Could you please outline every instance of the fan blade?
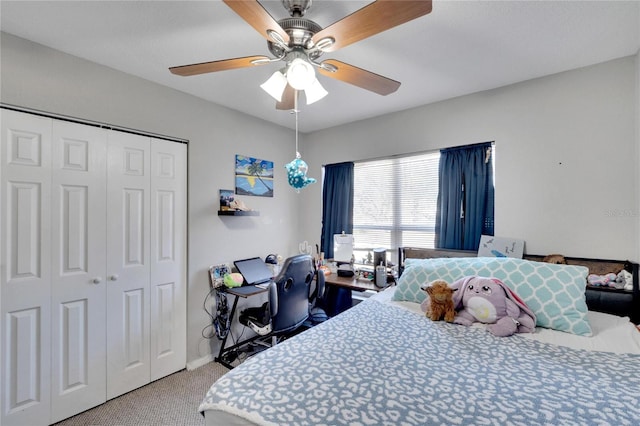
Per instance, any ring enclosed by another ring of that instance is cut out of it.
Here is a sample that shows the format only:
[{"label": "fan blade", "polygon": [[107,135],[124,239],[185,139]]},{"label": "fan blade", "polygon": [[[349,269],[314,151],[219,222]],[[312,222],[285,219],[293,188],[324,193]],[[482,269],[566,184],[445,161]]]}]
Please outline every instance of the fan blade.
[{"label": "fan blade", "polygon": [[281,102],[276,102],[276,109],[281,110],[291,110],[295,109],[295,97],[298,96],[298,92],[294,88],[287,84],[284,91]]},{"label": "fan blade", "polygon": [[315,45],[325,37],[331,37],[336,41],[330,46],[322,51],[331,52],[389,29],[430,13],[432,9],[432,0],[377,0],[340,20],[315,34],[312,39]]},{"label": "fan blade", "polygon": [[[245,57],[223,60],[179,66],[169,68],[171,73],[182,76],[189,76],[207,73],[227,70],[261,65],[269,63],[269,58],[265,56],[250,56]],[[263,61],[255,63],[252,61]]]},{"label": "fan blade", "polygon": [[321,74],[359,87],[382,95],[387,95],[393,93],[400,87],[401,83],[374,73],[342,62],[337,60],[330,59],[325,61],[321,64],[327,64],[336,67],[337,71],[333,72],[320,68],[318,70]]},{"label": "fan blade", "polygon": [[267,30],[272,30],[279,34],[287,45],[289,41],[289,36],[278,23],[264,8],[257,0],[224,0],[224,3],[248,23],[266,39],[269,41],[273,41],[268,35]]}]

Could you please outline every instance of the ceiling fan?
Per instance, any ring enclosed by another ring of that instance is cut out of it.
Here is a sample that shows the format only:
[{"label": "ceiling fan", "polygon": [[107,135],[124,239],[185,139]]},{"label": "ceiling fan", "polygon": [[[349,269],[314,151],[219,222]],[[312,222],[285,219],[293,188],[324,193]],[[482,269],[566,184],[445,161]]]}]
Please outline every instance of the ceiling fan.
[{"label": "ceiling fan", "polygon": [[222,0],[228,6],[263,36],[267,41],[268,48],[274,58],[258,55],[172,67],[170,71],[175,75],[186,76],[268,64],[277,61],[286,62],[285,68],[276,72],[261,87],[277,100],[276,108],[283,110],[294,109],[299,91],[304,91],[307,99],[307,104],[317,101],[327,94],[318,81],[313,70],[315,66],[321,74],[382,95],[387,95],[396,91],[402,83],[334,59],[329,59],[319,62],[319,58],[325,53],[334,51],[427,14],[432,10],[432,0],[377,0],[323,29],[320,25],[304,17],[313,0],[281,0],[291,17],[276,21],[257,0]]}]

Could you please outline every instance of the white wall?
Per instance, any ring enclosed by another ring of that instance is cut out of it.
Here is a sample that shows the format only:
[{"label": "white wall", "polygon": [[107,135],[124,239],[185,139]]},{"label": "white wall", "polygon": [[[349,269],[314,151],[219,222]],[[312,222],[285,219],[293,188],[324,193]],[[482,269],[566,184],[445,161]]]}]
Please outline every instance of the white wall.
[{"label": "white wall", "polygon": [[[299,241],[295,232],[299,215],[291,206],[297,204],[298,194],[288,186],[284,166],[290,160],[295,149],[292,131],[210,103],[197,98],[42,46],[1,32],[1,77],[0,102],[186,139],[189,139],[189,163],[188,326],[187,357],[189,362],[208,356],[210,352],[209,342],[201,337],[201,331],[210,321],[203,309],[203,300],[210,288],[206,272],[209,265],[254,256],[264,257],[270,253],[292,254],[296,252]],[[259,217],[218,217],[218,190],[234,188],[234,164],[236,153],[274,161],[275,171],[274,198],[242,197],[246,204],[261,212]]]},{"label": "white wall", "polygon": [[[306,135],[304,142],[304,157],[312,170],[326,164],[428,150],[487,141],[496,142],[496,235],[525,239],[527,254],[561,253],[569,256],[639,260],[638,211],[638,124],[636,84],[638,69],[635,56],[592,66],[437,103],[373,119],[361,121]],[[303,199],[306,209],[300,228],[301,238],[317,242],[321,232],[321,186],[306,188]]]}]

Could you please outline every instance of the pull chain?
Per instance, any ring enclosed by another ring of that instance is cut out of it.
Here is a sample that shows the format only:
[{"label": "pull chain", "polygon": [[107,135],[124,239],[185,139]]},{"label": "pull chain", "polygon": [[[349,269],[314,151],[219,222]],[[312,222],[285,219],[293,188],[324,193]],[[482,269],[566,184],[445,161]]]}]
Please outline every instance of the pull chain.
[{"label": "pull chain", "polygon": [[294,103],[295,125],[295,142],[296,158],[301,158],[301,156],[298,149],[298,112],[299,114],[298,105],[298,92],[296,89],[294,97]]},{"label": "pull chain", "polygon": [[290,186],[292,186],[298,193],[302,187],[303,188],[308,185],[316,182],[316,179],[307,177],[308,166],[301,158],[299,151],[299,127],[298,116],[299,112],[298,107],[298,91],[294,91],[294,108],[291,113],[295,114],[295,140],[296,158],[286,165],[288,181]]}]

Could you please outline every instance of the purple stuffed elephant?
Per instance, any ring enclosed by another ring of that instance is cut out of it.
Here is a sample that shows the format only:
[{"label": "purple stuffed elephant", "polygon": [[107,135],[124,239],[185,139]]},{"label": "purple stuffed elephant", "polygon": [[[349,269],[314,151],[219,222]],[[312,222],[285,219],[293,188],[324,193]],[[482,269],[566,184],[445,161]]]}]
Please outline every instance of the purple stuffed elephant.
[{"label": "purple stuffed elephant", "polygon": [[535,315],[513,291],[498,279],[469,276],[461,279],[452,284],[451,288],[458,289],[453,296],[454,308],[458,311],[453,322],[464,325],[470,325],[475,322],[490,324],[487,329],[496,336],[509,336],[515,333],[534,332],[536,320]]}]

